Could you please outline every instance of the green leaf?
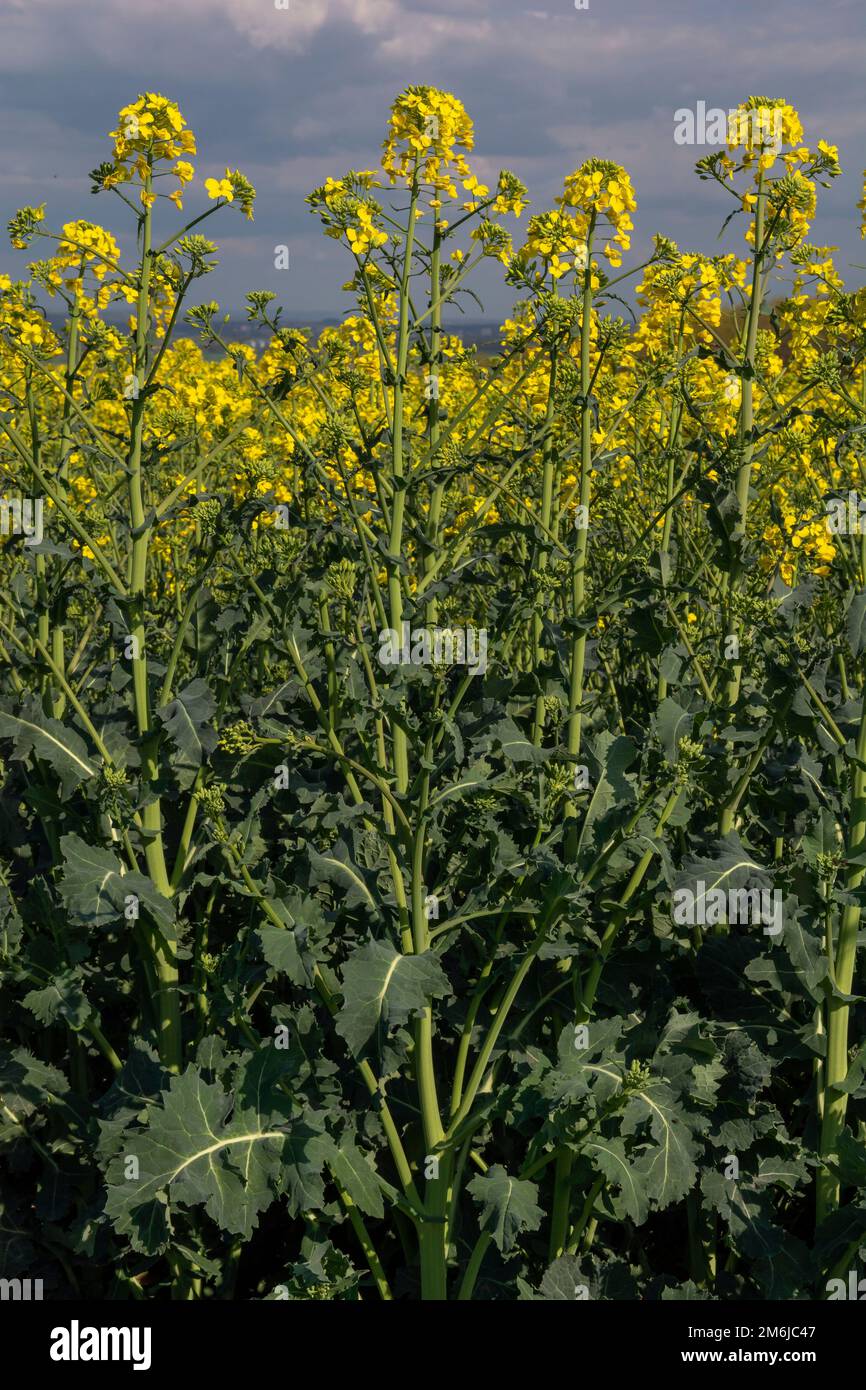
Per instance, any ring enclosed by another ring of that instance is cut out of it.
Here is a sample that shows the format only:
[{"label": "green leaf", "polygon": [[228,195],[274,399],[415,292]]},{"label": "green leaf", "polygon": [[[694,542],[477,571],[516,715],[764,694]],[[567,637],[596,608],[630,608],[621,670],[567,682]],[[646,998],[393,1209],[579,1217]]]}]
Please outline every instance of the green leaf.
[{"label": "green leaf", "polygon": [[218,706],[206,682],[197,677],[157,713],[180,756],[172,761],[172,768],[178,774],[180,785],[185,788],[191,785],[199,768],[216,746],[217,734],[210,724]]},{"label": "green leaf", "polygon": [[726,891],[747,887],[770,888],[770,881],[767,872],[756,860],[750,849],[733,830],[722,838],[714,841],[706,855],[691,855],[684,858],[682,869],[676,880],[677,889],[688,889],[695,894],[696,907],[700,907],[702,898],[705,904],[707,894],[716,889]]},{"label": "green leaf", "polygon": [[549,760],[551,751],[536,746],[511,718],[507,717],[499,721],[489,729],[485,743],[499,743],[504,757],[509,761],[517,763],[537,763]]},{"label": "green leaf", "polygon": [[635,1182],[643,1184],[646,1197],[660,1207],[665,1207],[685,1196],[694,1185],[697,1175],[695,1160],[698,1150],[684,1110],[667,1083],[653,1081],[630,1099],[622,1116],[621,1128],[624,1135],[637,1134],[648,1120],[653,1142],[634,1155],[632,1160]]},{"label": "green leaf", "polygon": [[845,1079],[837,1083],[834,1089],[850,1094],[856,1092],[863,1084],[866,1073],[866,1043],[863,1043],[853,1060],[849,1064],[847,1074]]},{"label": "green leaf", "polygon": [[379,1178],[368,1155],[361,1152],[349,1135],[343,1135],[335,1145],[329,1161],[336,1180],[345,1188],[355,1205],[366,1215],[380,1218],[384,1215],[383,1189],[396,1196],[396,1191]]},{"label": "green leaf", "polygon": [[460,795],[469,794],[482,789],[491,787],[493,775],[492,770],[484,759],[479,759],[462,771],[459,777],[454,781],[445,785],[434,795],[429,800],[429,810],[445,801]]},{"label": "green leaf", "polygon": [[377,915],[379,908],[375,892],[375,876],[356,865],[346,840],[340,839],[325,853],[320,853],[311,845],[307,846],[310,868],[310,885],[327,882],[342,890],[341,903],[347,909],[361,906]]},{"label": "green leaf", "polygon": [[4,884],[0,883],[0,957],[5,957],[8,961],[17,951],[20,945],[23,933],[23,924],[13,897]]},{"label": "green leaf", "polygon": [[192,1065],[180,1076],[173,1077],[159,1105],[150,1109],[145,1127],[130,1129],[124,1147],[108,1164],[106,1211],[119,1233],[129,1235],[135,1249],[156,1254],[165,1244],[171,1207],[203,1205],[209,1216],[226,1232],[248,1237],[257,1224],[259,1212],[269,1205],[280,1190],[288,1191],[293,1212],[303,1205],[321,1205],[321,1171],[327,1155],[327,1137],[303,1119],[277,1128],[252,1107],[236,1104],[220,1084],[204,1082],[198,1069]]},{"label": "green leaf", "polygon": [[767,1185],[780,1186],[792,1192],[801,1183],[809,1181],[810,1171],[802,1159],[776,1156],[761,1158],[754,1185],[758,1188]]},{"label": "green leaf", "polygon": [[535,1199],[538,1191],[535,1183],[510,1177],[503,1165],[495,1164],[486,1173],[477,1175],[468,1185],[468,1190],[481,1207],[480,1224],[481,1230],[490,1233],[499,1250],[505,1254],[512,1249],[521,1231],[539,1229],[543,1214]]},{"label": "green leaf", "polygon": [[59,1019],[63,1020],[76,1032],[83,1027],[92,1011],[81,987],[82,975],[80,969],[72,968],[60,973],[45,987],[30,991],[24,998],[22,1002],[44,1026],[49,1026]]},{"label": "green leaf", "polygon": [[321,1118],[309,1112],[303,1119],[293,1120],[283,1143],[279,1160],[279,1186],[287,1195],[290,1215],[295,1216],[301,1211],[321,1209],[324,1203],[323,1170],[333,1151],[333,1141],[323,1131]]},{"label": "green leaf", "polygon": [[796,911],[786,910],[782,940],[800,983],[807,994],[818,1002],[822,997],[821,983],[827,978],[829,969],[823,941],[816,933],[808,930],[806,923],[812,919],[809,911],[800,909]]},{"label": "green leaf", "polygon": [[695,715],[686,710],[674,699],[667,697],[659,705],[654,718],[655,729],[668,763],[674,765],[679,761],[679,741],[690,735]]},{"label": "green leaf", "polygon": [[[624,1052],[619,1042],[626,1022],[620,1018],[609,1018],[578,1026],[568,1025],[561,1032],[558,1043],[558,1063],[543,1080],[542,1093],[554,1106],[579,1101],[591,1094],[598,1104],[603,1104],[622,1087]],[[587,1045],[581,1046],[585,1032]]]},{"label": "green leaf", "polygon": [[866,591],[858,591],[853,596],[847,614],[846,627],[848,643],[851,651],[855,657],[860,655],[866,647]]},{"label": "green leaf", "polygon": [[280,928],[268,922],[260,927],[257,932],[265,959],[275,972],[287,975],[293,984],[302,985],[310,982],[302,960],[294,930],[290,927]]},{"label": "green leaf", "polygon": [[353,950],[343,969],[343,989],[344,1001],[336,1022],[337,1030],[354,1053],[359,1053],[380,1023],[388,1028],[404,1023],[410,1016],[423,1010],[433,998],[444,998],[452,991],[436,955],[429,951],[413,955],[403,955],[388,941],[372,941]]},{"label": "green leaf", "polygon": [[592,754],[596,767],[591,798],[584,815],[578,846],[578,851],[582,848],[591,830],[614,808],[634,804],[635,792],[632,780],[626,776],[626,769],[635,761],[636,749],[632,740],[624,736],[615,736],[605,731],[598,735],[592,746]]},{"label": "green leaf", "polygon": [[33,700],[19,715],[0,708],[0,737],[15,740],[12,758],[24,760],[31,755],[49,764],[60,777],[62,796],[67,799],[79,783],[96,775],[96,769],[89,760],[84,742],[76,732],[44,714],[38,701]]},{"label": "green leaf", "polygon": [[835,815],[827,807],[822,807],[810,830],[800,840],[800,852],[805,860],[815,869],[819,855],[831,855],[841,847],[842,841],[841,832]]},{"label": "green leaf", "polygon": [[[158,892],[150,878],[136,872],[122,873],[119,862],[112,852],[88,844],[77,835],[71,833],[63,836],[60,842],[64,860],[60,889],[71,920],[79,924],[100,927],[117,926],[124,923],[127,910],[132,911],[137,905],[145,908],[157,926],[168,939],[173,938],[175,930],[175,911],[173,902]],[[130,898],[137,900],[137,904],[129,902]]]},{"label": "green leaf", "polygon": [[552,1262],[545,1271],[540,1288],[540,1299],[546,1301],[581,1301],[588,1297],[589,1281],[582,1273],[578,1259],[573,1256],[565,1255]]},{"label": "green leaf", "polygon": [[679,1285],[667,1285],[662,1291],[660,1297],[661,1301],[710,1301],[713,1297],[708,1291],[700,1289],[693,1281],[687,1281]]},{"label": "green leaf", "polygon": [[584,1147],[586,1153],[599,1173],[604,1176],[607,1182],[620,1190],[624,1211],[636,1225],[640,1225],[647,1219],[648,1207],[646,1186],[640,1174],[635,1171],[631,1159],[627,1154],[623,1141],[617,1137],[609,1138],[591,1138]]},{"label": "green leaf", "polygon": [[20,1120],[49,1105],[56,1099],[69,1093],[69,1083],[63,1073],[33,1056],[28,1050],[22,1047],[10,1053],[0,1054],[0,1102]]}]

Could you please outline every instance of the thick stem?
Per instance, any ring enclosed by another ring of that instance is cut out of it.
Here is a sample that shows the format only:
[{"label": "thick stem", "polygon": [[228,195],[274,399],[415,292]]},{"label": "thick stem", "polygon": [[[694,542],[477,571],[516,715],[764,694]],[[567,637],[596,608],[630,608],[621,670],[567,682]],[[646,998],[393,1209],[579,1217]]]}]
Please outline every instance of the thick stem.
[{"label": "thick stem", "polygon": [[[413,182],[407,228],[399,297],[398,329],[392,425],[391,479],[394,489],[389,540],[388,585],[390,625],[398,634],[402,632],[403,608],[402,579],[400,570],[406,497],[404,443],[404,400],[409,348],[409,285],[413,256],[418,197],[417,182]],[[405,730],[395,723],[393,734],[394,761],[398,792],[405,794],[409,783],[408,745]]]},{"label": "thick stem", "polygon": [[[835,987],[827,1002],[827,1049],[820,1148],[820,1154],[825,1166],[819,1171],[817,1181],[817,1222],[821,1222],[840,1205],[840,1182],[828,1165],[845,1124],[849,1094],[838,1088],[848,1075],[848,1049],[850,1006],[840,995],[850,995],[853,985],[861,912],[859,904],[853,903],[843,909],[831,974]],[[856,757],[851,766],[851,795],[847,852],[849,860],[858,858],[866,845],[866,743],[866,693],[857,740]],[[854,893],[863,881],[866,867],[852,863],[847,871],[845,881],[846,892]]]},{"label": "thick stem", "polygon": [[[146,522],[142,469],[142,449],[146,400],[139,387],[147,378],[149,305],[152,264],[152,219],[150,207],[146,207],[142,215],[142,259],[137,311],[128,470],[128,490],[131,527],[133,534],[129,571],[130,627],[134,709],[141,746],[141,772],[143,784],[152,789],[158,780],[157,733],[153,727],[149,700],[145,621],[149,537],[150,529]],[[162,1061],[170,1071],[179,1072],[182,1060],[182,1044],[176,942],[156,930],[155,960],[159,984],[159,1048]],[[146,802],[142,814],[147,870],[157,890],[167,898],[172,895],[162,840],[162,816],[158,796]],[[145,195],[152,193],[149,173],[145,183]]]},{"label": "thick stem", "polygon": [[[763,168],[757,183],[755,218],[755,242],[752,273],[751,297],[747,322],[745,347],[742,359],[742,394],[738,433],[740,456],[736,485],[738,513],[732,536],[734,544],[745,544],[754,443],[751,436],[754,426],[754,380],[757,340],[764,289],[763,265],[767,249],[764,245],[766,225],[766,195]],[[737,653],[726,684],[725,700],[726,708],[733,708],[739,697],[744,662]],[[728,586],[728,600],[738,590],[741,577],[741,563],[738,556],[733,563]],[[735,637],[739,645],[742,625],[733,616],[728,602],[728,630],[724,637]]]},{"label": "thick stem", "polygon": [[[587,238],[587,268],[585,274],[581,326],[581,460],[579,500],[581,524],[578,528],[571,568],[571,618],[577,622],[584,617],[590,504],[591,499],[592,414],[588,398],[591,380],[590,359],[592,316],[592,251],[594,224],[594,216]],[[586,631],[572,638],[567,745],[569,753],[576,754],[580,751],[586,643]]]},{"label": "thick stem", "polygon": [[571,1195],[571,1181],[574,1156],[571,1150],[567,1150],[556,1158],[554,1177],[554,1188],[549,1248],[549,1258],[551,1262],[565,1253],[570,1227]]},{"label": "thick stem", "polygon": [[[553,443],[553,431],[555,416],[555,396],[557,372],[557,349],[555,345],[551,350],[546,411],[542,480],[541,525],[544,532],[550,533],[552,522],[556,468],[556,458]],[[534,665],[539,666],[541,659],[541,641],[545,611],[549,603],[549,599],[544,588],[540,588],[537,598],[538,607],[533,615],[531,641]],[[533,744],[541,746],[545,715],[545,704],[543,692],[537,694],[532,735]],[[545,547],[538,557],[538,571],[540,576],[544,576],[549,564],[549,552]]]}]

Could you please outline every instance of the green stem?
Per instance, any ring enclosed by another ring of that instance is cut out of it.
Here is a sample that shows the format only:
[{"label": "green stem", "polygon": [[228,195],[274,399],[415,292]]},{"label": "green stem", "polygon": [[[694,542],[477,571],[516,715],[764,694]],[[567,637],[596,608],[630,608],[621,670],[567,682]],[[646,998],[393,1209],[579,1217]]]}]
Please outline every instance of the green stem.
[{"label": "green stem", "polygon": [[[158,781],[158,731],[153,728],[149,697],[145,621],[150,527],[146,519],[143,484],[142,455],[146,395],[138,389],[132,398],[129,455],[127,464],[130,519],[133,536],[129,567],[130,636],[133,641],[132,664],[134,709],[141,746],[141,774],[144,785],[152,789]],[[156,931],[155,961],[159,983],[159,1052],[168,1071],[179,1072],[182,1061],[182,1044],[176,940]],[[146,382],[148,360],[148,333],[152,263],[152,219],[150,206],[145,208],[141,218],[142,256],[136,322],[133,384]],[[159,797],[147,798],[141,817],[145,843],[145,857],[149,874],[158,892],[169,899],[171,892],[162,839],[162,818]],[[145,194],[152,192],[150,171],[145,180]]]},{"label": "green stem", "polygon": [[[843,997],[852,994],[861,911],[857,902],[843,908],[836,947],[835,961],[831,961],[831,977],[835,986],[827,1001],[827,1051],[825,1072],[824,1109],[819,1152],[824,1165],[817,1174],[817,1220],[819,1224],[840,1205],[840,1182],[829,1166],[845,1124],[849,1094],[838,1088],[847,1078],[850,1005]],[[856,748],[856,758],[850,767],[851,791],[847,855],[849,859],[859,858],[866,847],[866,698],[864,697]],[[845,878],[846,893],[855,893],[863,881],[866,866],[850,863]]]}]

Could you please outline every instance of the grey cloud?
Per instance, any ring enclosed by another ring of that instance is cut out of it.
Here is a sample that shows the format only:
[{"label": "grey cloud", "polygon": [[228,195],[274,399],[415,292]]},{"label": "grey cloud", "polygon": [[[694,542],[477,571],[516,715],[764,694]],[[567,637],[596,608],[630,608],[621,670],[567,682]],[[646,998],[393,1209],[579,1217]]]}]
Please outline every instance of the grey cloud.
[{"label": "grey cloud", "polygon": [[[727,108],[753,91],[785,96],[800,109],[809,138],[838,142],[846,176],[822,194],[815,240],[841,243],[840,266],[854,282],[862,274],[852,266],[864,259],[855,214],[866,156],[861,95],[866,46],[861,0],[823,0],[818,24],[813,0],[610,0],[592,0],[586,13],[561,0],[289,0],[289,10],[277,10],[273,0],[51,0],[0,0],[0,136],[4,149],[0,195],[7,217],[18,203],[46,201],[53,225],[78,215],[104,221],[132,251],[117,201],[88,195],[86,173],[106,155],[105,136],[120,106],[144,89],[163,91],[178,101],[199,137],[198,171],[205,176],[230,165],[247,171],[260,193],[254,224],[226,214],[214,231],[225,259],[206,289],[235,312],[250,287],[277,291],[291,317],[337,313],[348,265],[338,246],[322,237],[303,200],[327,175],[377,164],[389,103],[407,83],[428,82],[456,92],[475,120],[478,171],[489,180],[500,167],[512,167],[529,186],[533,208],[550,205],[566,173],[592,152],[616,159],[630,168],[639,198],[634,252],[645,250],[654,231],[664,231],[689,245],[710,251],[726,208],[691,172],[698,152],[673,145],[673,112],[700,99]],[[507,311],[511,297],[492,268],[485,278],[485,309],[492,316]],[[0,269],[20,274],[24,256],[0,246]],[[292,270],[274,271],[273,246],[289,243]],[[738,227],[725,244],[743,249]]]}]

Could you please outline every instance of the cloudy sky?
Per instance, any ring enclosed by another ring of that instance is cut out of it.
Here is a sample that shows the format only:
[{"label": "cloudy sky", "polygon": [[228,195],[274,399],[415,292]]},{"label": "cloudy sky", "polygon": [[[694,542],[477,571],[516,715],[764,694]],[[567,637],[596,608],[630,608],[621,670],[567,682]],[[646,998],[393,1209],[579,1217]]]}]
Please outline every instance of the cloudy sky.
[{"label": "cloudy sky", "polygon": [[[660,230],[691,248],[713,252],[727,202],[720,190],[695,180],[693,162],[704,152],[674,144],[674,111],[699,103],[727,109],[751,93],[783,96],[800,110],[808,141],[824,137],[838,144],[845,175],[825,194],[811,240],[840,246],[838,266],[850,284],[863,283],[866,254],[856,212],[866,158],[863,76],[866,66],[865,0],[591,0],[580,10],[569,0],[448,0],[21,0],[0,0],[0,211],[3,223],[20,204],[46,202],[50,225],[83,215],[121,232],[120,200],[89,195],[86,173],[105,157],[118,108],[146,89],[176,99],[199,138],[198,172],[219,175],[226,165],[242,169],[259,190],[254,224],[225,211],[216,230],[224,264],[205,284],[227,309],[237,313],[249,288],[269,288],[278,292],[290,320],[305,321],[341,312],[340,286],[349,273],[345,253],[322,236],[303,199],[325,176],[376,164],[390,100],[409,83],[430,83],[456,92],[476,122],[476,171],[492,181],[500,167],[512,168],[528,186],[535,211],[551,205],[564,175],[592,154],[614,159],[630,169],[638,198],[634,249],[638,254]],[[493,273],[484,281],[484,316],[499,316],[511,300]],[[0,270],[20,275],[24,256],[0,246]],[[274,246],[290,246],[290,270],[274,270]],[[743,248],[739,227],[726,241],[727,250]]]}]

